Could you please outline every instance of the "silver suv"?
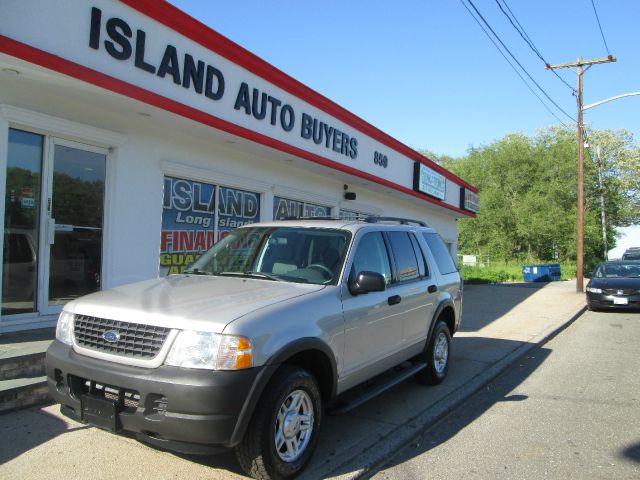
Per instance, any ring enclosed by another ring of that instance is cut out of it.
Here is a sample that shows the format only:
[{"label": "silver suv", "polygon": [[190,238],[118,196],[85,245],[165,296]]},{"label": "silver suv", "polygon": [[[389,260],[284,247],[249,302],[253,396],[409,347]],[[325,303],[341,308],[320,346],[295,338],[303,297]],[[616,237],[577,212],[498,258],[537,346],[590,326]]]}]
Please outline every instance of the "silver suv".
[{"label": "silver suv", "polygon": [[[446,377],[451,356],[451,337],[459,329],[462,307],[462,284],[455,265],[437,233],[421,222],[374,217],[359,221],[313,219],[254,224],[233,230],[183,273],[99,292],[68,303],[59,317],[56,339],[47,352],[48,388],[66,416],[109,430],[134,432],[140,441],[182,453],[210,454],[221,448],[235,447],[241,467],[256,478],[292,478],[302,471],[314,452],[324,412],[345,412],[410,375],[436,385]],[[385,372],[373,391],[352,388]]]}]

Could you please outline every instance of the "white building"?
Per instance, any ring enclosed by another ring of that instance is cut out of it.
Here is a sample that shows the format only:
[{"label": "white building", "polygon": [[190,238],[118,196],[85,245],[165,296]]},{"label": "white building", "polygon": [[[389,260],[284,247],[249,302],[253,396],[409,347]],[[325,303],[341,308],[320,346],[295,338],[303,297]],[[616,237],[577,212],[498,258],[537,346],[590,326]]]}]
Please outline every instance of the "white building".
[{"label": "white building", "polygon": [[1,333],[53,325],[63,303],[84,293],[178,271],[226,232],[242,224],[285,216],[313,215],[352,216],[366,213],[420,219],[437,229],[455,256],[457,252],[457,218],[476,215],[478,201],[477,190],[462,180],[164,1],[2,0],[0,24],[0,208],[5,235],[0,240],[3,256]]}]

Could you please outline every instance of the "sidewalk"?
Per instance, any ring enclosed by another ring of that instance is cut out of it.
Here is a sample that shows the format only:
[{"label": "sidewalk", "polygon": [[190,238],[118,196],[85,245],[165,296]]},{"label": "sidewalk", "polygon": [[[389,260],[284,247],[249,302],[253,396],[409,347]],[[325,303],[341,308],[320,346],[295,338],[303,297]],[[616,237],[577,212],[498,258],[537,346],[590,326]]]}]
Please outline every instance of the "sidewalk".
[{"label": "sidewalk", "polygon": [[[322,478],[351,479],[366,475],[369,470],[385,462],[394,452],[414,439],[420,432],[459,405],[503,370],[579,316],[585,308],[585,296],[576,294],[574,282],[555,282],[547,284],[465,286],[463,329],[454,337],[451,366],[447,380],[437,387],[427,387],[410,379],[344,416],[325,416],[321,430],[318,448],[310,465],[302,478],[306,480]],[[62,416],[57,405],[38,408],[30,408],[0,416],[0,471],[0,478],[56,479],[73,480],[90,476],[96,480],[111,478],[137,478],[143,471],[146,478],[197,478],[220,479],[241,478],[242,474],[232,453],[209,457],[187,457],[168,453],[145,446],[130,438],[118,436],[76,423]],[[83,460],[78,457],[78,452],[90,452],[90,456]],[[51,471],[51,458],[55,451],[56,467]]]}]

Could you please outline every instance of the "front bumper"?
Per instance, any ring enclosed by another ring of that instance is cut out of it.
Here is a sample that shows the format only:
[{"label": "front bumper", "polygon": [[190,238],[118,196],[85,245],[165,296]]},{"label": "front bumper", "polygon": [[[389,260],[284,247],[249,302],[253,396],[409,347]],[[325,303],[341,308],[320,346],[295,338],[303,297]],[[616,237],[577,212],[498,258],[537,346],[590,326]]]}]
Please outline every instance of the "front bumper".
[{"label": "front bumper", "polygon": [[588,308],[595,309],[618,309],[623,310],[640,309],[640,294],[621,296],[616,295],[600,294],[591,292],[587,292],[586,296]]},{"label": "front bumper", "polygon": [[[61,404],[61,412],[75,420],[118,431],[122,430],[135,433],[138,440],[163,448],[181,453],[204,454],[212,453],[221,448],[233,446],[232,438],[262,368],[254,368],[237,371],[214,371],[163,366],[152,369],[128,366],[96,359],[75,353],[71,347],[55,340],[47,351],[46,360],[46,371],[49,391],[54,400]],[[99,417],[97,423],[86,405],[92,402],[100,402],[111,409],[111,402],[117,406],[111,411],[112,421],[104,423]]]}]

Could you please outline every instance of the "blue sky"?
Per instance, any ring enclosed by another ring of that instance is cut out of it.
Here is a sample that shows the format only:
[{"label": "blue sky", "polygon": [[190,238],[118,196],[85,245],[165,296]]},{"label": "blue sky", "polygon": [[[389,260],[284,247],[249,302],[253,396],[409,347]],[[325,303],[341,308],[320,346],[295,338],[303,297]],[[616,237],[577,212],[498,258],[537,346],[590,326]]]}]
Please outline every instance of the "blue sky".
[{"label": "blue sky", "polygon": [[[238,2],[199,0],[170,0],[176,6],[293,77],[409,146],[455,156],[463,155],[470,146],[482,146],[513,132],[532,134],[539,128],[560,123],[534,96],[492,44],[459,0],[398,0],[394,2],[374,0],[304,2],[289,0],[245,0]],[[551,64],[575,61],[579,55],[586,59],[605,57],[607,53],[590,0],[504,0],[544,58]],[[584,103],[588,104],[619,94],[640,91],[640,0],[594,0],[610,53],[619,58],[616,63],[593,66],[585,75]],[[497,0],[471,0],[520,63],[555,102],[575,119],[577,106],[571,89],[545,68],[543,63],[521,38],[498,7]],[[640,142],[640,95],[614,101],[586,111],[585,121],[597,129],[629,129]],[[529,81],[532,87],[558,117],[567,124],[571,122]],[[576,83],[576,74],[572,68],[557,72],[573,88]]]}]

